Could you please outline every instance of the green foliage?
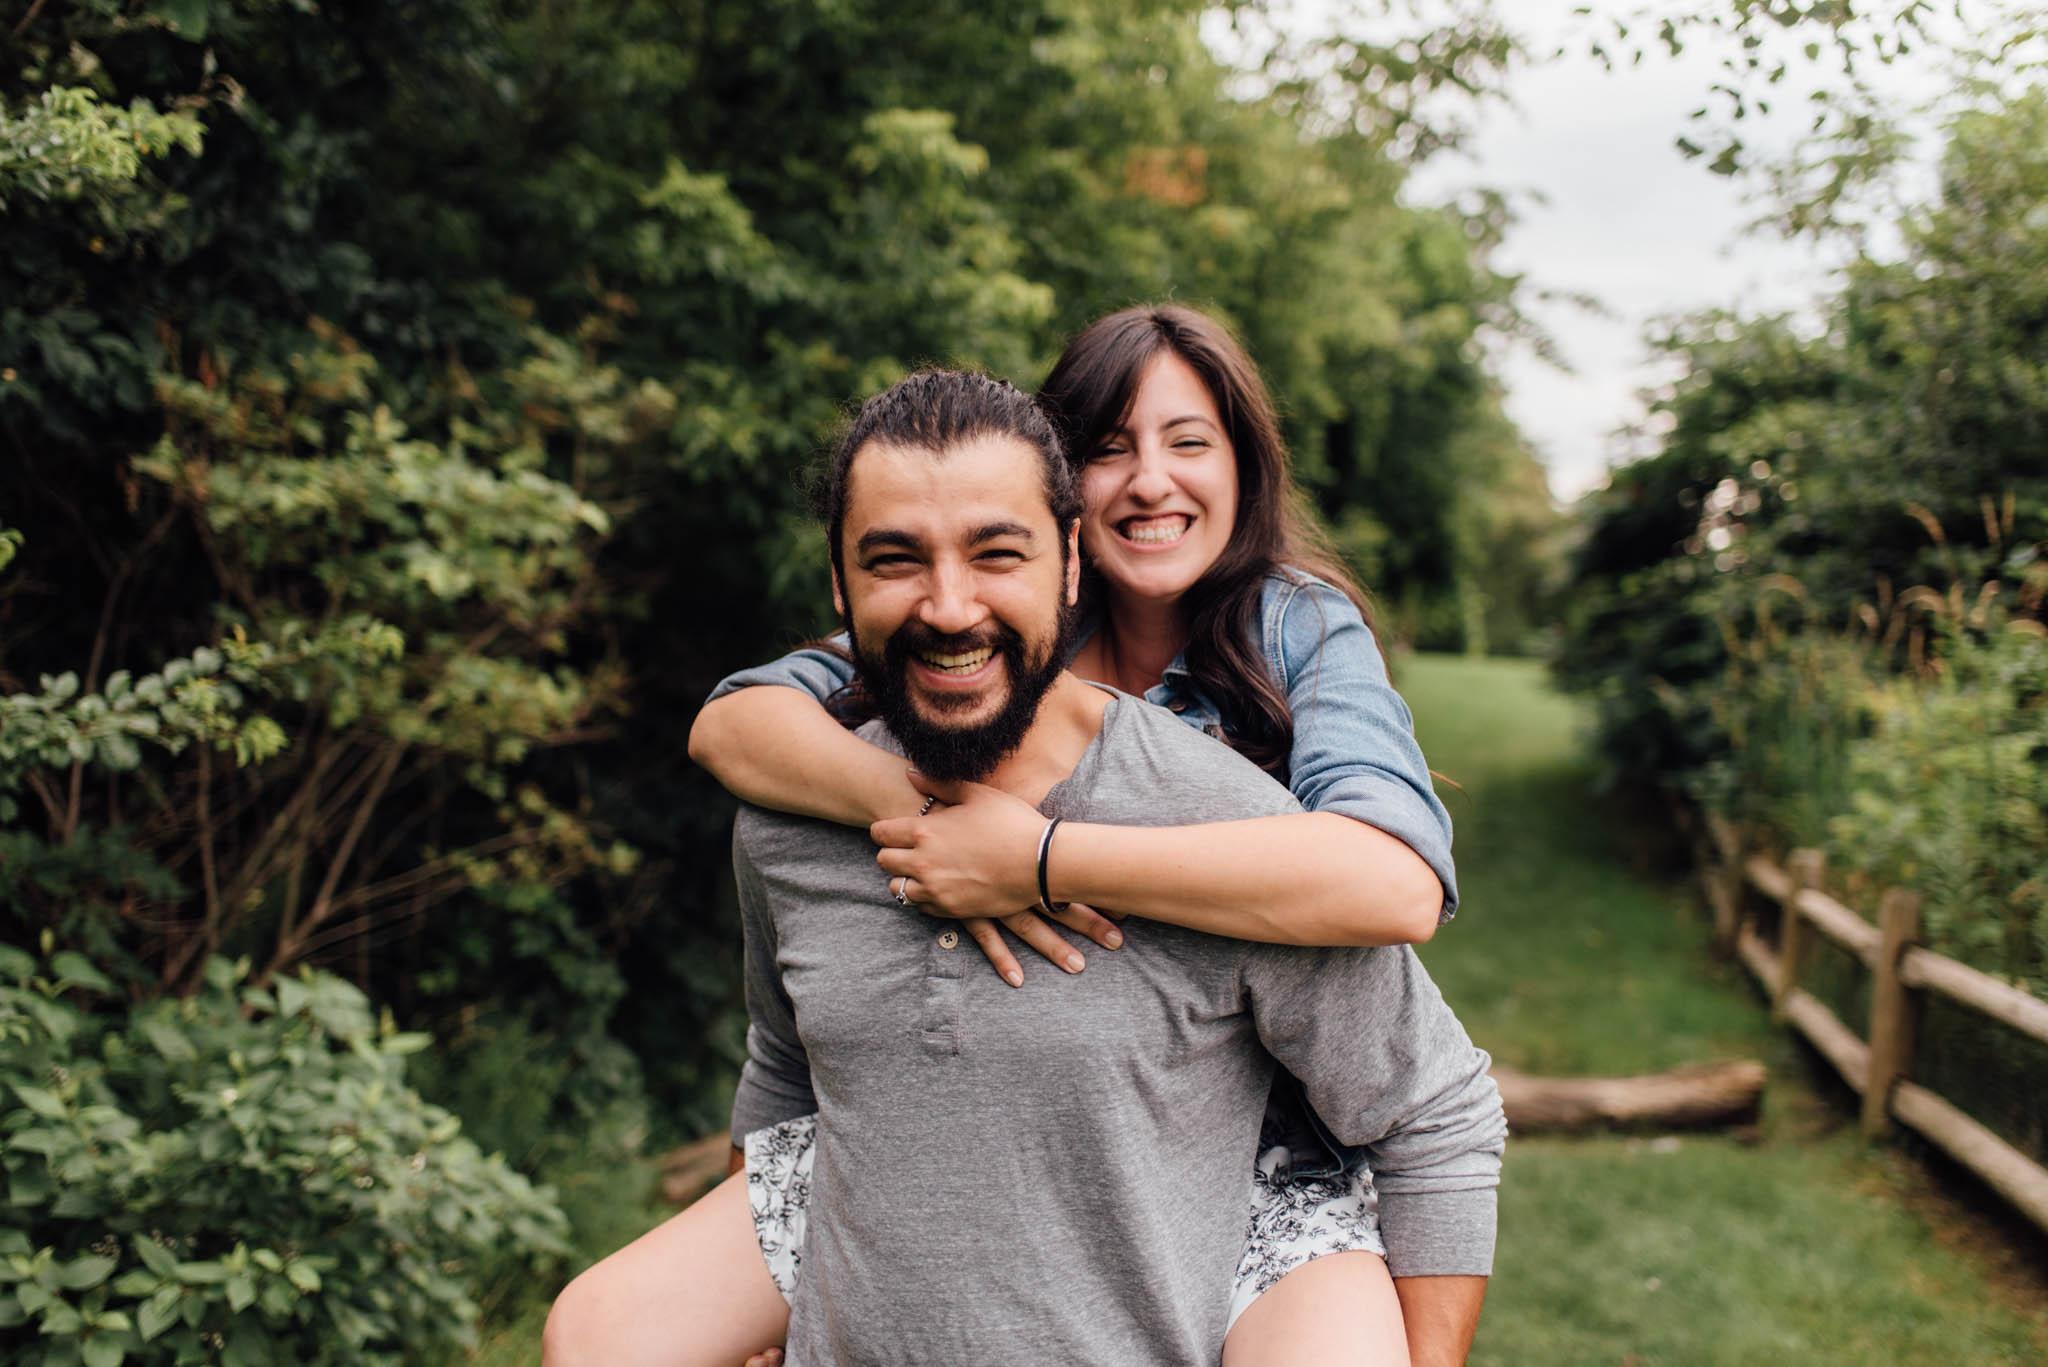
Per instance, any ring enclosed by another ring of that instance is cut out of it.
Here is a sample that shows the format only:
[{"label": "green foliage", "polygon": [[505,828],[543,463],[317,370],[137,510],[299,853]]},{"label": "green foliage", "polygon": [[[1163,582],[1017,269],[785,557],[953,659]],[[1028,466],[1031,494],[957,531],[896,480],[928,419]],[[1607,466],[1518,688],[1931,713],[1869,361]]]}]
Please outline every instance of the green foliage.
[{"label": "green foliage", "polygon": [[474,1342],[477,1311],[468,1289],[480,1265],[498,1258],[544,1259],[562,1251],[563,1220],[552,1199],[461,1135],[459,1123],[406,1086],[403,1059],[426,1042],[379,1024],[359,991],[323,973],[278,978],[268,990],[244,982],[245,967],[211,959],[195,995],[118,1008],[105,997],[112,985],[80,954],[63,950],[42,961],[11,947],[0,951],[0,1075],[7,1197],[0,1209],[0,1340],[21,1364],[222,1363],[393,1364]]},{"label": "green foliage", "polygon": [[161,113],[146,100],[136,99],[125,109],[106,108],[93,90],[77,87],[57,87],[45,90],[16,116],[0,110],[0,210],[6,209],[11,195],[45,201],[111,197],[139,175],[144,157],[160,157],[176,147],[196,157],[202,151],[203,129],[196,117],[186,112]]},{"label": "green foliage", "polygon": [[1939,950],[2048,997],[2048,638],[2023,621],[1943,651],[1941,672],[1925,683],[1892,680],[1874,692],[1875,734],[1852,747],[1849,803],[1828,827],[1845,864],[1879,882],[1912,887],[1924,893],[1923,920],[1928,941]]},{"label": "green foliage", "polygon": [[[603,1089],[632,1087],[631,1044],[668,1128],[714,1129],[741,1046],[723,795],[685,760],[688,721],[715,678],[826,626],[830,602],[801,477],[849,402],[925,362],[983,366],[1032,384],[1075,326],[1134,300],[1175,298],[1211,307],[1238,326],[1279,395],[1305,478],[1402,629],[1448,643],[1521,645],[1537,608],[1528,556],[1547,513],[1535,464],[1502,419],[1474,346],[1481,326],[1515,330],[1514,283],[1487,266],[1502,214],[1411,211],[1397,199],[1406,163],[1457,137],[1428,91],[1493,91],[1514,47],[1480,5],[1444,22],[1410,4],[1361,9],[1352,37],[1293,41],[1242,5],[1228,65],[1201,40],[1201,6],[1038,0],[1016,7],[815,0],[776,5],[381,3],[342,7],[273,0],[33,6],[5,28],[0,108],[64,110],[156,141],[206,129],[113,184],[85,141],[60,153],[83,198],[9,193],[0,251],[0,509],[27,537],[0,584],[0,694],[23,728],[0,743],[0,795],[11,799],[0,913],[18,939],[54,928],[139,993],[193,988],[209,954],[249,955],[260,979],[300,962],[332,967],[450,1043],[432,1086],[477,1113],[490,1109],[496,1038],[527,1032],[536,1060],[502,1136],[525,1162],[552,1161],[547,1126],[632,1128],[603,1110]],[[160,678],[166,695],[121,704],[116,681]]]}]

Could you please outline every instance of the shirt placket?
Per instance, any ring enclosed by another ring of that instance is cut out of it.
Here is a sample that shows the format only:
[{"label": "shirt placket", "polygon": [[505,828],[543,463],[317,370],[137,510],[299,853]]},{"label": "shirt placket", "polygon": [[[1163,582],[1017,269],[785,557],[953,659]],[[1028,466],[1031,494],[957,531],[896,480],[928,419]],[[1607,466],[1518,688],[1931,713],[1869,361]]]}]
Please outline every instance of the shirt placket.
[{"label": "shirt placket", "polygon": [[920,1042],[927,1055],[958,1056],[970,939],[949,923],[931,934],[927,943],[925,985],[918,1026]]}]

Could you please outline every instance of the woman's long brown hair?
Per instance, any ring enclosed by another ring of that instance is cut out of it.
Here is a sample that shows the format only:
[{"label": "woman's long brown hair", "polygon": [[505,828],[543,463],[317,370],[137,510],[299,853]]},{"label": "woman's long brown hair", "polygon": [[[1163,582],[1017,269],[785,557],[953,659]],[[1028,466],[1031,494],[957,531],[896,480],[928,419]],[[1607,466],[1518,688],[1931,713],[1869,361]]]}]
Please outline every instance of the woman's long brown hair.
[{"label": "woman's long brown hair", "polygon": [[[1283,684],[1273,678],[1259,646],[1258,617],[1264,579],[1270,572],[1304,571],[1341,588],[1371,623],[1367,598],[1329,546],[1293,477],[1271,398],[1256,367],[1226,328],[1206,315],[1180,305],[1128,308],[1093,322],[1070,342],[1040,390],[1039,399],[1062,432],[1068,458],[1078,470],[1126,422],[1145,370],[1156,356],[1169,351],[1193,368],[1209,390],[1235,452],[1238,489],[1236,524],[1225,550],[1179,601],[1180,618],[1187,635],[1183,658],[1199,691],[1220,709],[1231,746],[1286,782],[1294,727]],[[1101,594],[1101,582],[1090,568],[1091,592]]]}]

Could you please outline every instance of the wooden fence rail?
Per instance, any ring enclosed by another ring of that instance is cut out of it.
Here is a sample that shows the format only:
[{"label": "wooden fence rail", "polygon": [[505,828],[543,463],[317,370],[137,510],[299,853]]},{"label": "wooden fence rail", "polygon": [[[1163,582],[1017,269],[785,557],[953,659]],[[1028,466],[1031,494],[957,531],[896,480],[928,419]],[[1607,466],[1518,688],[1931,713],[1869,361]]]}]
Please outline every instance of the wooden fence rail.
[{"label": "wooden fence rail", "polygon": [[[1920,946],[1920,903],[1917,894],[1896,888],[1884,892],[1876,926],[1825,893],[1823,855],[1812,850],[1793,851],[1782,868],[1761,854],[1745,854],[1735,831],[1719,818],[1708,816],[1700,866],[1719,941],[1733,950],[1770,996],[1774,1018],[1799,1030],[1860,1096],[1862,1130],[1875,1139],[1895,1121],[1913,1129],[1986,1182],[2041,1228],[2048,1231],[2048,1171],[1934,1092],[1910,1079],[1918,994],[1937,992],[2039,1042],[2048,1043],[2048,1002]],[[1873,973],[1868,1038],[1860,1037],[1820,1000],[1799,986],[1814,934],[1825,936]],[[1750,889],[1776,903],[1781,911],[1776,945],[1767,942],[1748,913]]]}]

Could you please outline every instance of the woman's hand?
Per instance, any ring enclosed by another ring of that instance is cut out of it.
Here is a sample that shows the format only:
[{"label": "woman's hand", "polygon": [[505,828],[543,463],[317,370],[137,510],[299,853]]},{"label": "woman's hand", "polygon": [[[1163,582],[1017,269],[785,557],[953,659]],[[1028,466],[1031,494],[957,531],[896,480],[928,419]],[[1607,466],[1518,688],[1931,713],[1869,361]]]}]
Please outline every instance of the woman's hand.
[{"label": "woman's hand", "polygon": [[[874,822],[869,833],[878,845],[877,864],[890,878],[891,891],[926,913],[960,919],[1002,977],[1014,986],[1022,983],[1022,971],[996,927],[997,921],[1041,954],[1070,972],[1080,972],[1086,961],[1037,911],[1037,845],[1047,820],[1030,804],[992,787],[973,783],[940,783],[913,772],[911,782],[939,804],[920,816]],[[1053,919],[1109,949],[1122,944],[1122,932],[1086,905],[1071,904]]]}]

